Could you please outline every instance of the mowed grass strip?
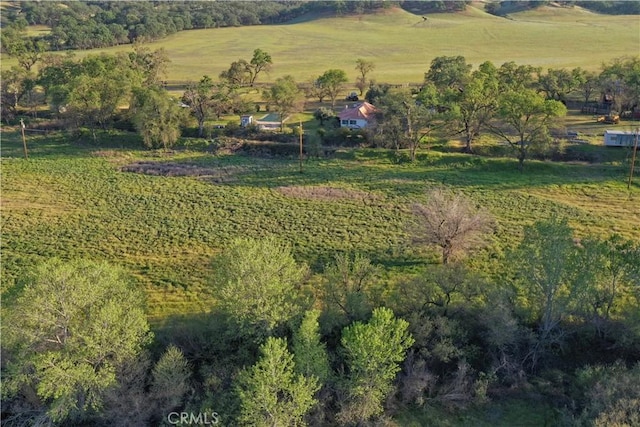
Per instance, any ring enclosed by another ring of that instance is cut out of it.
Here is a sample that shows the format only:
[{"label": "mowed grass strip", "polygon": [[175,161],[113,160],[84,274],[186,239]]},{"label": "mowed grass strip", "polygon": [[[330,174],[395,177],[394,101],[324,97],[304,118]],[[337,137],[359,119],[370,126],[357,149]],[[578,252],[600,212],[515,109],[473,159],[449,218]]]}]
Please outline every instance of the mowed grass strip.
[{"label": "mowed grass strip", "polygon": [[[271,54],[274,64],[272,71],[259,77],[258,82],[272,82],[279,77],[289,74],[302,83],[330,68],[344,69],[352,82],[356,79],[355,58],[364,58],[374,62],[376,66],[370,77],[377,81],[398,84],[422,81],[432,59],[438,56],[464,56],[468,62],[477,65],[485,61],[491,61],[498,66],[507,61],[549,68],[581,68],[598,71],[602,63],[626,55],[637,55],[640,42],[640,16],[617,16],[596,14],[579,8],[542,7],[532,11],[517,13],[504,18],[490,15],[475,6],[469,6],[466,12],[427,15],[427,20],[398,8],[392,8],[376,14],[322,17],[311,16],[288,24],[184,31],[147,45],[152,49],[163,48],[172,62],[168,69],[168,80],[191,80],[196,81],[206,74],[215,78],[233,62],[241,58],[249,60],[254,49],[259,48]],[[79,57],[102,52],[131,51],[131,46],[125,46],[77,52]],[[13,63],[3,60],[3,68]]]},{"label": "mowed grass strip", "polygon": [[[359,252],[401,275],[437,259],[408,244],[406,227],[412,203],[425,201],[426,189],[438,185],[462,192],[495,215],[499,226],[485,255],[491,257],[519,241],[523,225],[542,219],[560,216],[568,218],[580,237],[590,234],[606,236],[615,231],[630,239],[640,240],[640,185],[636,182],[627,192],[625,163],[573,164],[527,161],[524,173],[518,172],[514,159],[481,157],[422,150],[416,163],[398,163],[395,153],[385,150],[347,150],[337,153],[335,158],[307,160],[301,174],[296,159],[261,159],[232,155],[213,155],[196,151],[155,152],[126,149],[71,148],[63,138],[32,137],[29,161],[22,159],[19,134],[4,133],[3,138],[2,175],[2,289],[6,296],[29,268],[39,261],[52,257],[104,259],[127,268],[147,291],[151,319],[160,320],[174,314],[205,312],[215,305],[215,294],[211,289],[211,259],[234,238],[276,236],[292,244],[296,258],[309,264],[316,273],[339,251]],[[158,163],[158,170],[224,170],[225,179],[216,179],[207,173],[201,175],[167,176],[123,171],[128,164]],[[625,158],[621,150],[608,156]]]}]

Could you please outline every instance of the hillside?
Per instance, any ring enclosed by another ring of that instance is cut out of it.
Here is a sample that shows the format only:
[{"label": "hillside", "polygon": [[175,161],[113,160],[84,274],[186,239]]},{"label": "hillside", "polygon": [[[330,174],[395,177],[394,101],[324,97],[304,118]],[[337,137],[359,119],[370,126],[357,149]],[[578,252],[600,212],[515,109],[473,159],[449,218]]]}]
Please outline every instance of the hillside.
[{"label": "hillside", "polygon": [[[640,32],[629,32],[629,28],[639,28],[639,16],[609,16],[594,14],[578,9],[563,9],[561,14],[549,13],[544,9],[519,13],[503,18],[490,15],[475,7],[470,7],[463,13],[426,14],[427,20],[398,8],[369,15],[311,18],[290,24],[183,31],[149,45],[152,49],[164,48],[171,60],[168,78],[172,80],[196,80],[205,74],[216,76],[238,58],[249,58],[256,47],[271,53],[274,63],[273,71],[262,81],[272,81],[289,73],[299,81],[305,81],[329,68],[342,68],[355,79],[353,67],[356,58],[362,57],[373,61],[377,65],[372,77],[377,80],[393,83],[420,82],[432,59],[442,55],[463,55],[469,63],[478,64],[488,60],[498,64],[510,61],[544,67],[579,67],[597,71],[602,63],[635,51],[640,43]],[[111,52],[131,49],[129,45],[114,48],[78,52],[80,56],[106,51]]]}]

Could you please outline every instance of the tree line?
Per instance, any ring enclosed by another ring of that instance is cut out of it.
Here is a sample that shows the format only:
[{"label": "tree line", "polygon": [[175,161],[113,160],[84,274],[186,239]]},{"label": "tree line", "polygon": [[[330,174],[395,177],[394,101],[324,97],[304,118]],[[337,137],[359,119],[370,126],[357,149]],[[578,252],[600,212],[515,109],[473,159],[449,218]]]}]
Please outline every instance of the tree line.
[{"label": "tree line", "polygon": [[[550,143],[550,129],[556,125],[556,119],[565,115],[567,102],[577,102],[585,108],[591,105],[597,110],[632,116],[640,111],[640,57],[632,56],[617,58],[603,65],[599,73],[580,69],[547,69],[508,62],[498,67],[487,60],[475,69],[461,56],[441,56],[433,59],[425,74],[422,86],[416,89],[399,89],[373,80],[374,62],[363,58],[355,59],[356,79],[351,83],[344,69],[330,69],[304,83],[295,81],[291,76],[279,77],[261,93],[267,107],[278,114],[284,131],[284,121],[291,113],[304,111],[306,99],[330,100],[331,108],[322,108],[314,113],[323,126],[314,137],[327,145],[350,136],[348,131],[336,128],[336,102],[350,83],[379,110],[374,124],[359,133],[370,145],[408,150],[412,161],[419,146],[435,136],[461,137],[465,144],[465,151],[472,152],[474,143],[482,134],[491,133],[512,147],[521,168],[532,153],[543,152]],[[54,116],[63,121],[65,129],[89,128],[95,140],[97,130],[105,130],[116,125],[137,129],[148,148],[169,147],[176,143],[189,120],[197,121],[197,136],[205,136],[205,122],[230,114],[247,114],[257,107],[241,94],[272,68],[274,61],[268,52],[257,47],[250,59],[240,58],[219,74],[217,83],[207,74],[197,82],[189,82],[180,100],[172,100],[162,83],[169,60],[162,49],[152,51],[137,44],[129,53],[91,55],[79,61],[70,54],[63,56],[47,54],[40,45],[13,38],[5,48],[20,64],[2,72],[3,85],[0,93],[4,119],[9,121],[22,109],[36,110],[45,101]],[[238,126],[230,126],[229,132],[235,132]],[[127,110],[120,110],[123,104],[130,106]],[[32,71],[37,63],[39,72]]]},{"label": "tree line", "polygon": [[572,0],[565,0],[554,2],[547,0],[540,0],[510,1],[498,1],[489,3],[485,6],[485,10],[490,13],[496,15],[501,16],[546,5],[553,3],[565,7],[569,7],[578,6],[598,13],[611,14],[640,14],[640,5],[636,2],[586,0],[588,1]]},{"label": "tree line", "polygon": [[544,219],[524,227],[521,243],[502,252],[494,269],[479,268],[475,260],[483,257],[481,247],[490,245],[495,222],[490,213],[475,206],[465,195],[435,188],[427,193],[426,202],[414,205],[414,219],[405,225],[411,244],[440,252],[440,260],[422,270],[389,282],[382,267],[361,254],[339,253],[318,272],[295,260],[291,246],[275,237],[236,239],[211,261],[210,291],[217,303],[197,320],[152,333],[144,315],[144,299],[130,276],[117,266],[91,260],[48,260],[22,276],[20,290],[3,306],[3,425],[158,425],[167,422],[171,413],[214,414],[224,425],[333,426],[380,425],[401,409],[420,408],[427,412],[433,404],[455,409],[486,402],[500,390],[526,389],[537,377],[552,383],[557,425],[632,425],[638,421],[637,404],[640,400],[640,318],[640,245],[619,236],[577,238],[565,218]]},{"label": "tree line", "polygon": [[24,28],[28,25],[45,25],[51,27],[51,33],[40,38],[52,50],[77,49],[86,49],[157,40],[180,31],[194,29],[269,24],[287,21],[307,12],[306,2],[151,2],[91,2],[81,1],[55,3],[26,1],[16,3],[3,14],[3,30],[8,27]]},{"label": "tree line", "polygon": [[[212,2],[121,2],[99,1],[48,2],[22,1],[9,3],[2,17],[3,31],[9,28],[23,29],[29,25],[45,25],[51,28],[51,33],[37,38],[38,42],[45,43],[49,50],[88,49],[157,40],[183,30],[275,24],[285,22],[312,13],[356,14],[371,13],[380,9],[395,6],[417,7],[420,2],[350,1],[268,1],[252,2],[234,1]],[[464,8],[465,1],[449,2],[429,2],[419,6],[420,12],[459,10]]]}]

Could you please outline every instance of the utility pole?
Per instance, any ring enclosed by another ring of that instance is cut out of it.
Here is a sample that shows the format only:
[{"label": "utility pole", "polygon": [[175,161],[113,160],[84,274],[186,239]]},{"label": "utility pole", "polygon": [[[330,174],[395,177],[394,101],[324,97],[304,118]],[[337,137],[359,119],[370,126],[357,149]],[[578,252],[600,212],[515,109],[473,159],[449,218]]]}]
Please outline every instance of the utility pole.
[{"label": "utility pole", "polygon": [[301,120],[300,119],[299,134],[299,149],[300,147],[299,159],[300,173],[303,173],[303,129]]},{"label": "utility pole", "polygon": [[28,155],[26,142],[25,131],[25,125],[23,119],[20,119],[21,126],[21,130],[23,145],[24,155],[26,160],[27,159],[28,161]]},{"label": "utility pole", "polygon": [[632,183],[632,179],[635,165],[636,154],[638,147],[638,133],[640,132],[640,128],[636,128],[634,146],[632,154],[632,158],[629,177],[627,188],[629,190]]}]

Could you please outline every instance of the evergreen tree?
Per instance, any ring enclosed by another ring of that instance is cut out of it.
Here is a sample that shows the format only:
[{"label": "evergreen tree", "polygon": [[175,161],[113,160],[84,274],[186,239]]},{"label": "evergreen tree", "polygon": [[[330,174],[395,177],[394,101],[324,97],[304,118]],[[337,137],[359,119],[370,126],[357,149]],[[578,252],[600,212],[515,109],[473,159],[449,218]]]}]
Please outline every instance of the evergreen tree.
[{"label": "evergreen tree", "polygon": [[181,350],[174,345],[170,345],[156,364],[152,372],[153,380],[151,390],[153,398],[156,399],[161,413],[167,413],[180,406],[185,395],[189,389],[189,382],[191,375],[190,367]]}]

